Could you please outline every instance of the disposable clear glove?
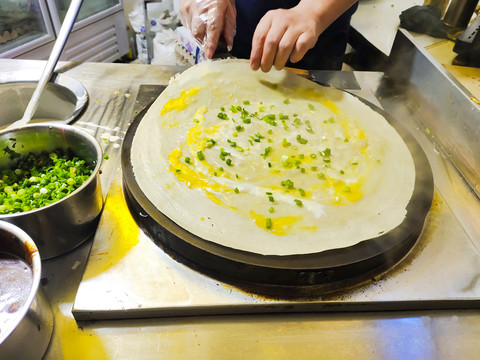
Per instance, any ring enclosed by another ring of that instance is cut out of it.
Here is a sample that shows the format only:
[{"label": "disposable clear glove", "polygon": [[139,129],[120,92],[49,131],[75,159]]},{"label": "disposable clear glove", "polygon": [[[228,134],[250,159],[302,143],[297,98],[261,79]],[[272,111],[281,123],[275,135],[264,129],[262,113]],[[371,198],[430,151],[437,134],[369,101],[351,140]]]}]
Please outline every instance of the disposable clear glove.
[{"label": "disposable clear glove", "polygon": [[211,59],[217,47],[220,37],[223,36],[228,49],[232,48],[235,34],[236,24],[236,15],[235,0],[180,0],[179,12],[182,24],[189,29],[193,36],[204,48],[206,58]]}]

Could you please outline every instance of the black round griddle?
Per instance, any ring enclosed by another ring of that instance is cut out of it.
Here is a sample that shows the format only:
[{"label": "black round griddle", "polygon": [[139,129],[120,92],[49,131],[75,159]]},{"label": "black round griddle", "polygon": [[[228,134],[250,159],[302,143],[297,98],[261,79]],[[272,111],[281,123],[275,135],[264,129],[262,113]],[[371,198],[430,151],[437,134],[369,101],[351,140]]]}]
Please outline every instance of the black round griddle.
[{"label": "black round griddle", "polygon": [[338,290],[371,278],[388,269],[400,261],[415,244],[421,232],[433,198],[433,177],[429,163],[424,152],[414,138],[394,119],[381,109],[361,99],[365,103],[386,118],[402,137],[411,152],[415,164],[416,176],[413,194],[407,207],[407,213],[403,222],[396,228],[375,238],[363,241],[349,247],[308,254],[280,256],[276,255],[263,255],[227,247],[197,236],[184,229],[159,211],[144,194],[136,181],[130,155],[132,143],[138,126],[147,111],[148,107],[139,113],[128,129],[124,140],[121,157],[123,176],[123,185],[127,203],[136,221],[169,255],[191,267],[210,276],[253,292],[284,297],[301,297]]}]

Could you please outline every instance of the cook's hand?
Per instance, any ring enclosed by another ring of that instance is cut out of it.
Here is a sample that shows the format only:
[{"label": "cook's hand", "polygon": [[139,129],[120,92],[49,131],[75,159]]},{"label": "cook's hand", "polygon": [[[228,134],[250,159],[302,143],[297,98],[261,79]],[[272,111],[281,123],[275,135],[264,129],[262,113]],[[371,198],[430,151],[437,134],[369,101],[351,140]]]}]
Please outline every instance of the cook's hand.
[{"label": "cook's hand", "polygon": [[235,0],[180,0],[179,12],[182,24],[188,28],[192,34],[199,42],[205,46],[205,56],[211,60],[218,44],[219,39],[222,34],[224,38],[227,46],[230,50],[233,45],[233,40],[235,35],[236,23],[236,15]]},{"label": "cook's hand", "polygon": [[300,61],[309,49],[314,47],[321,33],[357,1],[355,0],[301,0],[298,5],[290,9],[279,9],[269,11],[259,22],[254,33],[250,58],[251,69],[268,72],[273,65],[278,70],[283,68],[289,59],[293,63]]}]

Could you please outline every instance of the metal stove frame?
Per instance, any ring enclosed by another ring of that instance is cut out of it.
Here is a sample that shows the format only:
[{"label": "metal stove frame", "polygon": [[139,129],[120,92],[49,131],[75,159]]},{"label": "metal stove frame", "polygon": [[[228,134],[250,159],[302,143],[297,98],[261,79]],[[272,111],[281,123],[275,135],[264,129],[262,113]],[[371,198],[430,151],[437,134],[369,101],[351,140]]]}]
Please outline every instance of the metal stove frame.
[{"label": "metal stove frame", "polygon": [[[108,194],[108,200],[92,245],[87,265],[75,299],[72,312],[76,320],[109,319],[218,314],[320,311],[351,311],[480,308],[480,209],[478,176],[480,167],[480,109],[469,92],[421,48],[417,47],[408,33],[401,30],[397,34],[386,73],[311,71],[315,81],[339,87],[381,107],[402,123],[424,150],[431,165],[436,189],[432,206],[422,233],[414,248],[395,266],[381,275],[337,293],[306,300],[302,299],[285,300],[266,297],[244,291],[236,287],[204,275],[176,261],[159,248],[135,222],[129,212],[121,187],[121,173],[118,168]],[[140,107],[155,98],[155,88],[149,87],[140,91],[137,100]]]}]

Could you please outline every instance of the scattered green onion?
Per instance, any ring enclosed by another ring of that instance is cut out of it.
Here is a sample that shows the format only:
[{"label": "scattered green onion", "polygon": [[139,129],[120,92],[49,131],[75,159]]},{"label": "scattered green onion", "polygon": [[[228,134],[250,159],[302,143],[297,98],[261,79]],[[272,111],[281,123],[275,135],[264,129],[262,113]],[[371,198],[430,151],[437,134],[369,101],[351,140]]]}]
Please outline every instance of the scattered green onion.
[{"label": "scattered green onion", "polygon": [[286,180],[281,181],[281,185],[286,188],[288,189],[292,189],[294,187],[294,183],[290,179],[286,179]]},{"label": "scattered green onion", "polygon": [[221,112],[217,114],[217,117],[223,120],[228,120],[228,115],[226,113],[222,112]]},{"label": "scattered green onion", "polygon": [[294,202],[295,202],[297,206],[302,207],[303,205],[302,201],[298,199],[295,199]]},{"label": "scattered green onion", "polygon": [[303,145],[307,144],[308,142],[308,140],[303,138],[302,137],[299,133],[296,137],[297,142]]},{"label": "scattered green onion", "polygon": [[266,218],[266,225],[265,225],[267,229],[270,229],[271,228],[273,224],[272,223],[272,219],[270,218]]}]

